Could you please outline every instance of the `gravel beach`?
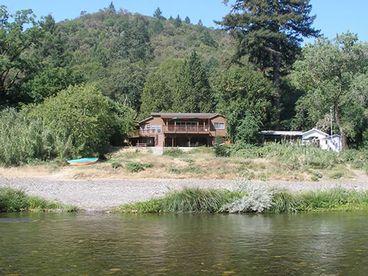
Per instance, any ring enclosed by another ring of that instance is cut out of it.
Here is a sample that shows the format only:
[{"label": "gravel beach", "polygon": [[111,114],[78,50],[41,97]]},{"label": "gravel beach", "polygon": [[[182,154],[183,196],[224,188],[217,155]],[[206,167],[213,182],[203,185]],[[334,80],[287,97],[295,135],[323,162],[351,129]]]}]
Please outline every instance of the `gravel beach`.
[{"label": "gravel beach", "polygon": [[[75,206],[86,211],[106,211],[124,203],[141,201],[160,196],[171,190],[177,190],[186,187],[219,188],[236,189],[239,185],[236,181],[226,180],[169,179],[131,179],[111,180],[107,179],[85,180],[56,180],[53,178],[32,178],[0,177],[0,187],[9,187],[24,190],[27,194],[39,196],[47,199],[57,201]],[[368,190],[368,182],[348,181],[343,181],[296,182],[284,181],[252,181],[260,185],[266,185],[272,188],[286,189],[293,192],[302,191],[328,189],[338,187],[342,187],[347,189]]]}]

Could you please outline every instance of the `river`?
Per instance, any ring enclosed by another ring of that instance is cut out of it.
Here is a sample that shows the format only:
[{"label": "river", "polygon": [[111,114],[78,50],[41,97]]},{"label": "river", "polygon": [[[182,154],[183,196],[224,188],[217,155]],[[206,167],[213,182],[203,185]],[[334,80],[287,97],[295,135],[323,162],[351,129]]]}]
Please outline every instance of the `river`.
[{"label": "river", "polygon": [[87,214],[0,214],[0,275],[138,275],[368,275],[368,222],[366,213],[355,212],[349,213],[316,213],[289,215],[146,215]]}]

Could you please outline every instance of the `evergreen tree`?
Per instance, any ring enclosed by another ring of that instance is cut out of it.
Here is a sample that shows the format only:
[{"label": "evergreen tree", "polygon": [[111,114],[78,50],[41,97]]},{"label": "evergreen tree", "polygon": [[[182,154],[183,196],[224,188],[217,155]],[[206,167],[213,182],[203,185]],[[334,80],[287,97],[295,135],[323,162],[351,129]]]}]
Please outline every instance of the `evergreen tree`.
[{"label": "evergreen tree", "polygon": [[204,26],[202,20],[200,19],[197,24],[198,26],[203,27]]},{"label": "evergreen tree", "polygon": [[164,20],[166,18],[162,16],[162,12],[160,8],[158,7],[155,11],[153,15],[153,17],[154,17],[160,20]]},{"label": "evergreen tree", "polygon": [[115,14],[116,12],[115,6],[114,6],[113,2],[111,2],[108,7],[107,10],[107,12]]},{"label": "evergreen tree", "polygon": [[176,27],[180,27],[182,25],[182,21],[179,15],[178,14],[175,20],[175,25]]},{"label": "evergreen tree", "polygon": [[199,57],[194,50],[189,57],[185,59],[184,63],[180,69],[177,82],[177,89],[174,101],[174,109],[178,112],[209,112],[213,110],[213,96],[211,88],[209,84],[207,73]]},{"label": "evergreen tree", "polygon": [[190,24],[191,22],[190,18],[187,16],[186,16],[184,21],[185,21],[186,24]]},{"label": "evergreen tree", "polygon": [[290,0],[280,1],[258,0],[236,0],[230,13],[224,17],[223,21],[217,23],[223,26],[226,31],[230,31],[233,36],[237,39],[238,43],[237,52],[233,61],[237,61],[244,56],[248,56],[250,61],[263,71],[265,75],[271,79],[278,89],[278,94],[275,100],[276,107],[280,107],[279,101],[281,92],[280,90],[282,73],[287,71],[291,66],[300,52],[300,44],[303,40],[303,37],[315,37],[319,35],[319,31],[311,27],[315,17],[310,15],[312,8],[308,0]]}]

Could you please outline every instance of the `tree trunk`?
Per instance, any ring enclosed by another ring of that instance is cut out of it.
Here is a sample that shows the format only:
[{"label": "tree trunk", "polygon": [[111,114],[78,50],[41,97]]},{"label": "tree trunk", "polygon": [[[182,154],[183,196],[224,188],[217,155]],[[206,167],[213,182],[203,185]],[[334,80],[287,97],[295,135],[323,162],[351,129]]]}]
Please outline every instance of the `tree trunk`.
[{"label": "tree trunk", "polygon": [[344,129],[342,125],[340,116],[340,112],[339,108],[335,105],[335,114],[336,122],[339,128],[341,140],[342,148],[343,150],[348,148],[347,141],[347,137]]}]

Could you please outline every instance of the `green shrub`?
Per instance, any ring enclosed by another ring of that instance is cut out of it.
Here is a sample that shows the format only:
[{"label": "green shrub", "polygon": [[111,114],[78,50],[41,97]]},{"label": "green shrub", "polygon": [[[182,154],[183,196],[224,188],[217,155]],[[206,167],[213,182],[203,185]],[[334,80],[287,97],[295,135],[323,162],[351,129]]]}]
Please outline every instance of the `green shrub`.
[{"label": "green shrub", "polygon": [[214,147],[214,152],[216,157],[229,157],[230,155],[230,146],[228,145],[217,143],[215,143],[213,149]]},{"label": "green shrub", "polygon": [[122,165],[120,162],[118,162],[115,161],[111,163],[111,165],[113,169],[117,169],[123,166]]},{"label": "green shrub", "polygon": [[129,162],[128,164],[127,162],[126,168],[127,168],[129,172],[136,173],[142,171],[143,171],[147,168],[150,168],[154,166],[151,164],[147,164],[139,162]]},{"label": "green shrub", "polygon": [[112,103],[109,99],[101,94],[99,90],[93,86],[89,85],[83,85],[79,86],[72,86],[60,92],[55,96],[47,99],[42,103],[29,110],[29,116],[33,118],[40,118],[43,122],[52,132],[55,136],[56,141],[55,145],[59,158],[85,156],[104,152],[117,126],[122,125],[122,122],[118,121],[118,117],[116,111],[116,104]]},{"label": "green shrub", "polygon": [[185,153],[180,149],[165,149],[163,153],[163,155],[173,157],[179,157],[183,155]]}]

